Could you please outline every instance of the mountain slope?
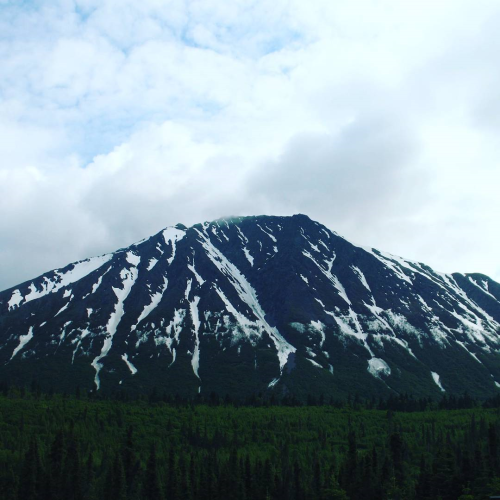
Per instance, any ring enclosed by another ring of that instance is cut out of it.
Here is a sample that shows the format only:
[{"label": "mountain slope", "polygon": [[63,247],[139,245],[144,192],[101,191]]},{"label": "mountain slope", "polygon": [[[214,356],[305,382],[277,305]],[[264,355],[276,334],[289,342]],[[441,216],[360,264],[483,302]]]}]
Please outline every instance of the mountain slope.
[{"label": "mountain slope", "polygon": [[44,385],[71,391],[78,385],[89,390],[111,391],[121,387],[134,393],[156,387],[172,394],[216,393],[242,395],[262,391],[290,391],[302,397],[311,392],[344,397],[351,392],[373,397],[405,392],[421,396],[469,392],[479,396],[495,395],[500,389],[500,284],[481,274],[440,274],[427,266],[371,249],[360,248],[303,215],[289,217],[249,217],[217,220],[187,228],[179,224],[118,252],[72,264],[0,293],[0,377],[13,382],[28,383],[35,377]]}]

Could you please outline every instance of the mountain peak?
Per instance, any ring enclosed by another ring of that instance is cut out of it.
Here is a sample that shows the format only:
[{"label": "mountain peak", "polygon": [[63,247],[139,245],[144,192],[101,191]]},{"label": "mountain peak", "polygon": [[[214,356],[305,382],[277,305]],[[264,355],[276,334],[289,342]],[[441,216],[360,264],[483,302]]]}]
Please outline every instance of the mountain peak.
[{"label": "mountain peak", "polygon": [[304,398],[308,391],[342,398],[355,392],[370,397],[406,392],[421,396],[468,392],[481,396],[496,394],[500,386],[500,365],[497,358],[500,347],[500,285],[482,274],[437,274],[430,267],[369,248],[356,247],[302,213],[287,217],[270,216],[228,217],[188,227],[178,224],[117,252],[71,264],[0,293],[0,376],[15,383],[29,383],[34,374],[44,373],[44,385],[70,391],[76,384],[91,390],[110,391],[119,387],[137,393],[155,386],[175,395],[214,391],[238,395],[267,391],[288,391]]}]

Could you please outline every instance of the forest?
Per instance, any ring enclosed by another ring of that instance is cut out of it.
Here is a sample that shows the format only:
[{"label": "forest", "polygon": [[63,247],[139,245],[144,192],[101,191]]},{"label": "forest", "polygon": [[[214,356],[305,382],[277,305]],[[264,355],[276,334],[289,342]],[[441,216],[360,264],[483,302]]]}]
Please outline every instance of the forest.
[{"label": "forest", "polygon": [[220,499],[325,500],[397,500],[474,500],[500,494],[500,399],[478,402],[468,396],[444,398],[437,402],[402,396],[383,401],[362,401],[355,397],[343,402],[311,398],[302,403],[288,396],[280,400],[266,400],[260,394],[239,403],[213,394],[193,400],[158,396],[154,391],[144,398],[129,399],[123,394],[101,399],[84,394],[44,394],[34,386],[29,390],[9,387],[0,390],[0,498],[7,500],[129,500],[216,500]]}]

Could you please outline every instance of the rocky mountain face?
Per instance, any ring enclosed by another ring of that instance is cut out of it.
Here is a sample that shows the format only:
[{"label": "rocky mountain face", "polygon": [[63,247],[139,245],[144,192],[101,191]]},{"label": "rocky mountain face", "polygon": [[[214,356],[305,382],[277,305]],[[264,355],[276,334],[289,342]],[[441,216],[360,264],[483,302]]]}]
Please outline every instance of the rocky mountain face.
[{"label": "rocky mountain face", "polygon": [[25,385],[36,379],[44,388],[109,392],[121,389],[135,393],[150,391],[153,387],[171,394],[190,395],[214,392],[241,397],[260,392],[291,393],[303,398],[308,394],[342,397],[357,394],[366,397],[405,393],[421,396],[470,393],[481,398],[500,392],[500,285],[483,274],[439,274],[426,265],[353,244],[303,214],[290,217],[265,216],[223,219],[188,227],[177,225],[122,250],[68,265],[0,293],[0,380]]}]

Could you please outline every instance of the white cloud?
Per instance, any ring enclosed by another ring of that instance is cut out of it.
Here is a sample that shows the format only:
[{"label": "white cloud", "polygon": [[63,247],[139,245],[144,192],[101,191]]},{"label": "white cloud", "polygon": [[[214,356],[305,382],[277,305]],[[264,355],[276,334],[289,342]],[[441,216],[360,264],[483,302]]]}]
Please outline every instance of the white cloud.
[{"label": "white cloud", "polygon": [[395,0],[238,2],[132,1],[60,0],[52,3],[0,3],[0,99],[0,210],[0,255],[2,262],[0,289],[67,262],[120,247],[176,222],[192,223],[231,214],[303,212],[356,241],[426,262],[440,270],[483,271],[499,280],[497,220],[500,214],[500,147],[498,143],[498,63],[500,7],[496,1],[399,2]]}]

